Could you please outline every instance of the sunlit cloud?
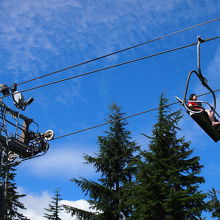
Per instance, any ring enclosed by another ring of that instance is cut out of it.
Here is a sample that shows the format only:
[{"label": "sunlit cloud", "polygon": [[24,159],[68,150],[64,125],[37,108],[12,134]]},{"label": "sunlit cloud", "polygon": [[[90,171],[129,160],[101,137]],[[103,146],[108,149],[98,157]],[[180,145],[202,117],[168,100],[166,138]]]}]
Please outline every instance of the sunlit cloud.
[{"label": "sunlit cloud", "polygon": [[70,84],[72,85],[64,86],[60,87],[60,94],[59,92],[55,99],[59,104],[68,106],[69,105],[74,104],[74,100],[76,100],[76,98],[83,100],[84,99],[80,93],[80,89],[81,85],[79,80],[73,80],[75,81]]},{"label": "sunlit cloud", "polygon": [[[1,19],[0,23],[1,33],[1,47],[5,52],[6,59],[4,59],[7,68],[16,78],[20,75],[25,78],[29,78],[39,74],[39,72],[47,69],[56,70],[58,64],[64,67],[74,63],[79,57],[86,57],[104,54],[113,50],[127,45],[139,40],[141,41],[152,35],[149,31],[150,27],[158,28],[174,18],[168,14],[176,10],[182,2],[169,0],[161,4],[160,1],[141,1],[137,2],[129,0],[117,1],[111,1],[111,4],[95,1],[91,2],[75,0],[68,0],[64,2],[52,0],[46,1],[4,1],[1,5]],[[179,9],[179,16],[185,16],[185,19],[189,19],[196,14],[187,14]],[[208,10],[217,10],[216,7],[206,4]],[[196,4],[190,1],[186,3],[190,8]],[[155,19],[155,14],[161,18],[162,19]],[[200,6],[197,10],[199,17]]]},{"label": "sunlit cloud", "polygon": [[94,155],[91,149],[87,148],[83,148],[82,146],[75,144],[71,145],[65,144],[54,147],[54,149],[51,148],[47,154],[40,158],[34,159],[21,164],[19,168],[25,171],[23,172],[28,172],[33,175],[40,177],[49,178],[55,178],[58,176],[64,178],[72,178],[74,174],[74,176],[83,176],[85,177],[94,176],[95,172],[92,166],[85,164],[84,157],[83,159],[84,154]]},{"label": "sunlit cloud", "polygon": [[[44,191],[45,192],[38,193],[34,193],[26,194],[26,196],[21,199],[21,202],[25,205],[26,209],[27,210],[23,210],[22,213],[29,218],[35,220],[41,220],[45,218],[43,218],[43,214],[45,211],[44,209],[48,207],[48,203],[49,203],[51,197],[48,192]],[[21,188],[19,189],[20,193],[25,193],[26,190]]]},{"label": "sunlit cloud", "polygon": [[[46,212],[45,208],[48,208],[52,197],[54,197],[54,195],[50,195],[48,192],[44,191],[44,192],[37,193],[25,192],[29,190],[26,190],[22,188],[19,189],[20,193],[26,193],[26,196],[21,199],[21,202],[25,205],[26,209],[26,210],[19,211],[32,220],[44,220],[45,218],[43,217]],[[88,211],[93,211],[90,207],[89,203],[85,200],[81,199],[81,200],[72,201],[66,200],[62,200],[60,201],[60,205],[67,205]],[[77,218],[68,213],[64,210],[60,211],[59,216],[62,220],[77,220]]]}]

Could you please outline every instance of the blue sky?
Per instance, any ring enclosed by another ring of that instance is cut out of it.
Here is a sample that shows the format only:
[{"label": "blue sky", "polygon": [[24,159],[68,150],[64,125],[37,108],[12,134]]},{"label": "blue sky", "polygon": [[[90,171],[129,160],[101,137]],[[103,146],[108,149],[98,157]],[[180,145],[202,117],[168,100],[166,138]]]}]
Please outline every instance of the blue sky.
[{"label": "blue sky", "polygon": [[[0,4],[1,19],[0,24],[0,63],[1,67],[0,71],[1,83],[11,84],[20,82],[76,64],[80,62],[140,43],[177,30],[215,18],[220,15],[220,2],[216,0],[169,0],[165,1],[159,0],[118,0],[104,1],[68,0],[64,1],[58,0],[37,1],[29,0],[7,1],[3,0]],[[24,93],[25,98],[34,97],[35,101],[27,109],[24,114],[38,122],[42,131],[53,129],[58,136],[105,122],[108,111],[108,106],[114,101],[121,105],[123,111],[129,115],[153,108],[158,106],[159,97],[162,92],[174,103],[176,96],[183,97],[186,78],[189,72],[196,68],[196,46],[182,50],[177,51],[116,68]],[[50,196],[59,188],[63,198],[67,202],[77,203],[78,207],[88,208],[85,202],[86,198],[78,187],[70,182],[70,178],[82,176],[91,179],[96,179],[97,175],[92,167],[85,165],[82,157],[84,153],[93,155],[98,151],[97,136],[102,135],[109,128],[106,126],[50,142],[50,150],[45,156],[24,162],[18,168],[16,180],[20,190],[28,195],[24,201],[28,209],[25,213],[35,220],[42,220],[42,209],[46,207]],[[67,77],[143,56],[195,42],[198,34],[205,39],[220,35],[220,20],[207,25],[119,54],[58,74],[19,86],[19,90],[25,89]],[[180,134],[185,136],[187,140],[191,141],[194,154],[201,157],[201,162],[204,166],[202,173],[207,182],[201,187],[206,191],[212,187],[219,189],[220,164],[219,160],[220,150],[219,143],[214,143],[184,112],[184,117],[180,124],[182,130]],[[220,55],[220,39],[202,45],[202,70],[213,89],[219,89]],[[127,120],[129,121],[128,129],[132,132],[132,136],[143,148],[147,148],[147,141],[140,133],[150,134],[152,126],[156,121],[157,111]],[[191,85],[191,91],[201,93],[205,91],[195,78]],[[7,104],[12,107],[12,99],[6,98]],[[70,219],[66,214],[62,219]],[[180,108],[176,105],[173,110]],[[212,97],[206,97],[207,101]]]}]

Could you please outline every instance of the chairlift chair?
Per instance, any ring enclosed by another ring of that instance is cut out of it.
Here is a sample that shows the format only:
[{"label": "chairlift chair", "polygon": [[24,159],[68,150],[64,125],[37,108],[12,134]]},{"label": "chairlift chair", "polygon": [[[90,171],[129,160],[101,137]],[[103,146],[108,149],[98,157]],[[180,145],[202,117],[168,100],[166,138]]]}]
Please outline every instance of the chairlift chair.
[{"label": "chairlift chair", "polygon": [[219,125],[215,126],[213,126],[209,117],[205,109],[198,110],[194,110],[188,106],[187,94],[188,90],[189,82],[192,75],[193,73],[197,76],[201,83],[206,89],[210,91],[213,97],[214,103],[212,107],[208,102],[196,101],[192,101],[194,102],[198,102],[203,103],[209,106],[211,110],[214,114],[214,117],[220,118],[219,114],[216,111],[216,99],[214,91],[209,87],[207,80],[203,76],[201,72],[200,63],[200,45],[204,40],[203,41],[201,37],[198,37],[197,50],[197,64],[198,70],[196,71],[194,70],[190,72],[187,78],[186,87],[185,91],[184,98],[183,100],[177,97],[176,98],[184,107],[186,111],[191,117],[210,137],[211,138],[216,142],[220,140],[220,127]]},{"label": "chairlift chair", "polygon": [[[192,112],[185,108],[187,113],[190,115],[190,116],[210,137],[211,138],[216,142],[220,140],[220,130],[219,126],[213,126],[206,111],[205,110],[198,112]],[[182,100],[177,97],[176,98],[183,106],[183,100]]]}]

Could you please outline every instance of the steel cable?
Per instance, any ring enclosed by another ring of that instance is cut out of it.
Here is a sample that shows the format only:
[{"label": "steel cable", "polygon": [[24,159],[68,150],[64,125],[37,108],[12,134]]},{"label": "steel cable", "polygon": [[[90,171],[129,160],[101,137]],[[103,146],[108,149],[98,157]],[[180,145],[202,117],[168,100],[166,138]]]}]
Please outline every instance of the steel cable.
[{"label": "steel cable", "polygon": [[173,35],[189,30],[190,30],[197,27],[205,25],[212,22],[220,20],[220,17],[217,18],[213,19],[188,27],[168,34],[166,34],[161,36],[145,42],[128,47],[124,49],[119,50],[99,57],[95,58],[79,63],[72,66],[55,71],[38,77],[25,81],[18,83],[17,84],[17,85],[21,85],[32,81],[46,77],[52,75],[68,70],[85,64],[99,60],[113,55],[116,54],[141,46],[152,42],[160,40]]},{"label": "steel cable", "polygon": [[[114,121],[110,121],[103,123],[93,126],[83,129],[79,130],[63,135],[59,136],[54,138],[53,140],[60,139],[68,136],[73,135],[87,131],[96,128],[112,123]],[[167,107],[179,103],[178,101],[176,102],[171,103],[161,106],[157,107],[144,111],[134,114],[121,118],[120,120],[124,120],[130,118],[150,112],[157,110],[159,110],[161,108]],[[211,93],[211,92],[207,92],[199,95],[197,96],[200,97]],[[220,90],[220,89],[217,89],[212,92],[215,92],[219,92]]]}]

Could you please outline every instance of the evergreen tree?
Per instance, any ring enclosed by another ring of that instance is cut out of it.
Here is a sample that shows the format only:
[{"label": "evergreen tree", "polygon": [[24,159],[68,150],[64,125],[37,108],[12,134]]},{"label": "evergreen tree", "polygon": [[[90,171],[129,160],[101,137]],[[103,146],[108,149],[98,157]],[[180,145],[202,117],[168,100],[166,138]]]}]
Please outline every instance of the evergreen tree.
[{"label": "evergreen tree", "polygon": [[55,193],[55,197],[52,197],[52,199],[49,204],[49,208],[45,208],[45,209],[47,212],[48,213],[44,213],[44,217],[50,220],[61,220],[61,218],[59,216],[60,211],[63,210],[62,206],[59,204],[61,199],[61,195],[59,194],[59,190],[56,190]]},{"label": "evergreen tree", "polygon": [[176,133],[180,130],[177,125],[182,116],[180,111],[172,112],[169,109],[166,105],[168,100],[162,95],[160,99],[160,105],[157,123],[154,125],[151,137],[146,136],[150,138],[149,149],[142,152],[143,160],[140,162],[139,171],[137,175],[137,184],[134,191],[134,198],[133,202],[135,209],[132,219],[145,220],[174,220],[201,219],[201,212],[205,209],[204,194],[199,191],[199,185],[204,182],[204,178],[199,175],[203,166],[199,164],[199,157],[192,155],[189,142],[185,142],[184,138],[179,138]]},{"label": "evergreen tree", "polygon": [[211,189],[213,190],[209,190],[208,196],[212,199],[207,202],[208,208],[209,211],[212,212],[212,217],[216,217],[219,220],[220,220],[220,202],[218,198],[217,197],[216,192],[214,188]]},{"label": "evergreen tree", "polygon": [[84,210],[69,206],[70,205],[63,205],[64,208],[66,212],[71,214],[71,216],[75,216],[79,217],[76,219],[81,220],[94,220],[99,218],[100,217],[98,212],[95,213],[95,212],[86,211]]},{"label": "evergreen tree", "polygon": [[26,195],[22,194],[19,194],[17,191],[15,180],[16,172],[15,174],[16,168],[15,168],[18,164],[17,162],[16,164],[8,165],[3,166],[1,172],[1,176],[4,180],[5,178],[5,195],[3,200],[4,206],[4,220],[22,220],[29,219],[19,212],[21,211],[19,210],[25,209],[24,205],[18,200]]},{"label": "evergreen tree", "polygon": [[[84,157],[87,163],[93,165],[97,172],[101,173],[101,178],[96,182],[88,180],[84,178],[71,180],[76,183],[90,198],[89,202],[92,208],[93,208],[101,212],[97,215],[93,215],[92,219],[118,220],[130,216],[132,211],[131,207],[128,203],[129,187],[132,180],[135,169],[133,162],[137,156],[133,155],[139,148],[134,141],[131,140],[130,133],[125,127],[127,123],[123,118],[124,113],[121,112],[120,108],[115,104],[110,105],[111,112],[108,118],[110,122],[109,131],[106,131],[106,136],[99,136],[98,141],[100,148],[98,154],[94,157],[87,155]],[[85,213],[80,213],[79,210],[75,210],[77,215],[81,216]]]}]

